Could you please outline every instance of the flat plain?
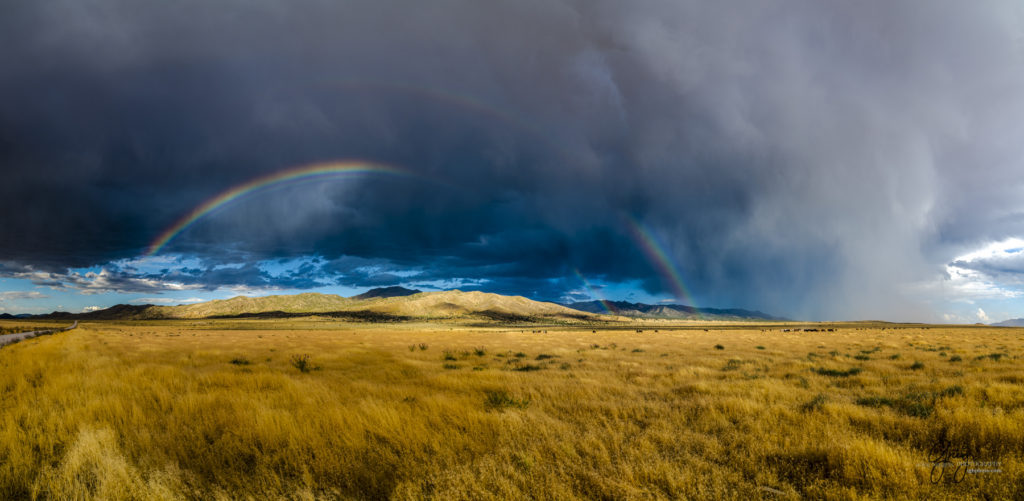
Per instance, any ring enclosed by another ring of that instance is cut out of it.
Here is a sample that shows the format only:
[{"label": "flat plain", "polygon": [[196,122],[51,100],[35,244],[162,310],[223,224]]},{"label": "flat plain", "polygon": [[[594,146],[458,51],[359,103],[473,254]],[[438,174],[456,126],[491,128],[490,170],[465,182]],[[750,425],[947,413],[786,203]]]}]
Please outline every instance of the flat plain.
[{"label": "flat plain", "polygon": [[77,330],[31,339],[0,349],[0,499],[80,499],[1020,499],[1024,489],[1024,329],[855,323],[826,325],[655,323],[601,327],[480,326],[433,324],[364,324],[317,319],[82,323]]}]

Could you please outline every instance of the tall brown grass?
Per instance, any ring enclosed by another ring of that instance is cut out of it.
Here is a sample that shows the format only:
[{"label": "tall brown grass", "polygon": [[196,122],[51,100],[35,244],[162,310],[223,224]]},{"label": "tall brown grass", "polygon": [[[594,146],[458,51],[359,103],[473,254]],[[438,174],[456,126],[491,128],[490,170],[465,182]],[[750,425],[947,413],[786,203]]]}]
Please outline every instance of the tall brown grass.
[{"label": "tall brown grass", "polygon": [[[769,332],[741,327],[650,331],[528,331],[422,325],[388,326],[262,322],[245,323],[86,324],[74,331],[26,341],[0,349],[0,498],[9,499],[523,499],[861,499],[866,498],[1015,499],[1024,491],[1024,369],[1021,365],[1024,330],[967,328],[843,329],[836,333]],[[933,484],[928,452],[946,441],[978,461],[997,462],[1000,472],[971,473],[958,483],[946,477]],[[305,354],[314,370],[300,371],[292,362]]]}]

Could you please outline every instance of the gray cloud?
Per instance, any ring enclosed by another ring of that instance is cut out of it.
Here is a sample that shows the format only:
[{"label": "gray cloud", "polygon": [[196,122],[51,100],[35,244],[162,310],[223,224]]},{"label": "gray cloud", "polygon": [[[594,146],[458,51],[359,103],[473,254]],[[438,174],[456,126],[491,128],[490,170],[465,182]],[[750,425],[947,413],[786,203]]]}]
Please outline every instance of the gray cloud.
[{"label": "gray cloud", "polygon": [[[699,305],[748,307],[799,317],[899,317],[928,314],[896,285],[940,277],[950,259],[982,241],[1024,234],[1019,116],[1024,116],[1024,33],[1019,2],[678,2],[344,2],[146,3],[119,0],[6,3],[0,10],[0,40],[10,61],[0,73],[0,162],[6,182],[0,188],[0,257],[45,274],[137,255],[163,230],[197,204],[238,183],[293,165],[338,158],[363,158],[398,165],[444,183],[368,178],[312,187],[299,185],[252,197],[210,216],[176,239],[167,250],[196,254],[211,263],[317,255],[332,263],[286,276],[269,276],[253,266],[159,277],[202,288],[225,283],[311,287],[335,280],[362,286],[398,282],[401,270],[416,270],[424,279],[488,279],[502,291],[556,296],[579,284],[564,279],[573,269],[609,280],[639,280],[650,293],[672,290],[623,225],[622,213],[640,219],[662,242]],[[148,292],[152,276],[94,276],[112,290]],[[360,271],[351,259],[387,264],[378,271]]]}]

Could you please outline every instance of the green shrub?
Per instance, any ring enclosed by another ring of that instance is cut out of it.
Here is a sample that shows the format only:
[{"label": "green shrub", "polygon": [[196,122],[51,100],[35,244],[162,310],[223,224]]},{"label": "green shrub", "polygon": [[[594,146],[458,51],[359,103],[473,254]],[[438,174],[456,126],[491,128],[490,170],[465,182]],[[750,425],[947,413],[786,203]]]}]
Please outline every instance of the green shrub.
[{"label": "green shrub", "polygon": [[290,360],[293,367],[294,367],[303,373],[307,373],[313,370],[318,370],[321,368],[313,365],[310,360],[310,355],[306,354],[299,355],[293,355]]}]

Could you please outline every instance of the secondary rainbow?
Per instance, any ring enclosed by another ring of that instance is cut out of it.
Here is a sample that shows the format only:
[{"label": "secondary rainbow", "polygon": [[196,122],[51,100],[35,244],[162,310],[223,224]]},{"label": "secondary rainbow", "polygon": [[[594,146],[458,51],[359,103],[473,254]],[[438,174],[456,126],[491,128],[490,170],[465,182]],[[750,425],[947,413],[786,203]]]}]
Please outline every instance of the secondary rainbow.
[{"label": "secondary rainbow", "polygon": [[[656,267],[662,276],[669,284],[676,299],[689,306],[697,308],[686,286],[678,269],[656,237],[640,222],[628,215],[624,215],[623,218],[633,238],[648,258]],[[700,318],[699,309],[696,315]]]},{"label": "secondary rainbow", "polygon": [[251,194],[287,183],[321,178],[342,177],[351,175],[372,173],[409,175],[407,171],[385,165],[361,161],[343,161],[306,165],[292,168],[257,178],[222,192],[196,207],[157,237],[148,248],[146,255],[151,256],[155,255],[174,238],[200,219],[232,202]]}]

